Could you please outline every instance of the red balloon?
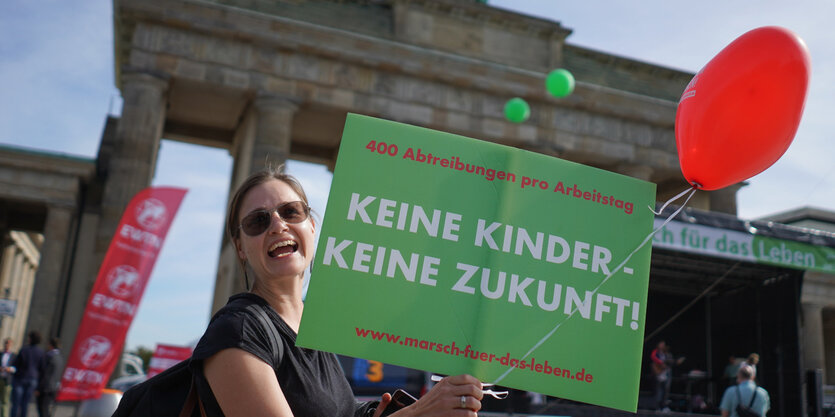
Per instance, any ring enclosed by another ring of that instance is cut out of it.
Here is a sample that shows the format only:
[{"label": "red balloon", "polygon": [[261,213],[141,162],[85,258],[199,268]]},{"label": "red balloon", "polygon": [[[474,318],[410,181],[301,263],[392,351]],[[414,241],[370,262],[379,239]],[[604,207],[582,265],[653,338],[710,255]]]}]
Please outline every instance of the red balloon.
[{"label": "red balloon", "polygon": [[690,82],[683,93],[677,108],[675,131],[680,164],[685,178],[692,185],[704,190],[716,190],[745,180],[765,170],[783,155],[794,138],[803,110],[809,78],[810,58],[804,42],[792,32],[780,27],[761,27],[745,33],[719,52]]}]

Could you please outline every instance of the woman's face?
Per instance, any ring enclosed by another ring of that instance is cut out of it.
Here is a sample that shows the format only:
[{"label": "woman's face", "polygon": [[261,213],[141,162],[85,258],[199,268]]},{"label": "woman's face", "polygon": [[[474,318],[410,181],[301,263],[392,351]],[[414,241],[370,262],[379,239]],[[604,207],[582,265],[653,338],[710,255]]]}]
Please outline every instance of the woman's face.
[{"label": "woman's face", "polygon": [[[268,280],[289,276],[301,278],[305,269],[311,263],[315,247],[314,226],[310,217],[301,223],[291,224],[280,219],[277,213],[273,211],[269,228],[258,236],[249,236],[241,229],[236,244],[239,258],[248,261],[256,275],[256,280]],[[302,201],[301,197],[285,182],[273,179],[253,187],[243,198],[238,215],[238,223],[251,212],[261,209],[272,210],[284,203],[294,201]]]}]

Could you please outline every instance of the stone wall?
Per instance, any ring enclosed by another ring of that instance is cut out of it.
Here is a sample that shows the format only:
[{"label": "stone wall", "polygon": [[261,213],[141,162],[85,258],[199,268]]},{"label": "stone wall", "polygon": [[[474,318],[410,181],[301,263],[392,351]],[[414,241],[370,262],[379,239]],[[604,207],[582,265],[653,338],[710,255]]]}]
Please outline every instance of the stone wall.
[{"label": "stone wall", "polygon": [[[453,17],[432,15],[444,10],[419,8],[412,1],[392,8],[406,7],[404,29],[412,43],[373,38],[281,17],[243,11],[232,13],[222,7],[192,6],[178,14],[176,9],[187,7],[148,2],[139,5],[121,1],[122,8],[139,15],[132,29],[130,54],[123,57],[132,70],[160,72],[172,77],[172,86],[182,79],[198,83],[205,88],[224,88],[238,91],[242,97],[265,93],[288,97],[306,106],[317,106],[359,112],[517,146],[616,171],[622,164],[647,166],[653,170],[647,179],[660,183],[680,179],[673,130],[675,102],[669,100],[674,84],[686,84],[681,72],[658,70],[670,79],[659,89],[663,99],[581,80],[572,96],[561,101],[548,96],[543,87],[549,54],[515,60],[517,67],[445,52],[443,46],[436,49],[413,46],[425,38],[428,45],[441,37],[439,27],[453,26]],[[512,96],[525,97],[533,108],[529,122],[519,125],[504,121],[503,103]],[[586,65],[581,73],[589,77],[610,67],[627,68],[622,59],[605,65]],[[448,42],[449,51],[469,47]],[[492,50],[492,44],[480,43],[482,49]],[[490,38],[514,37],[510,32]],[[412,32],[427,29],[423,38]],[[493,22],[482,22],[481,32]],[[466,15],[460,19],[476,19]]]},{"label": "stone wall", "polygon": [[9,297],[18,301],[18,310],[15,318],[3,318],[2,335],[13,337],[18,344],[27,330],[37,330],[45,337],[61,335],[68,290],[71,285],[70,270],[73,266],[90,262],[87,252],[76,252],[76,240],[79,224],[79,216],[83,208],[85,191],[94,174],[94,161],[86,159],[15,148],[0,148],[0,222],[0,238],[4,241],[0,290],[9,289]]}]

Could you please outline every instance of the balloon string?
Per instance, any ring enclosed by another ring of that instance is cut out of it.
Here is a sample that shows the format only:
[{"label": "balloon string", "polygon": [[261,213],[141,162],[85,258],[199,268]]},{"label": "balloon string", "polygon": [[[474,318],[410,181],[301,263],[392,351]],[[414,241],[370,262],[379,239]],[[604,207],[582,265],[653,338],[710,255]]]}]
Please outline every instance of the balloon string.
[{"label": "balloon string", "polygon": [[[648,206],[651,211],[656,215],[660,215],[668,205],[677,200],[687,193],[687,192],[694,191],[698,188],[695,184],[691,187],[686,189],[677,195],[673,197],[663,204],[661,208],[657,212],[650,206]],[[688,197],[688,201],[689,199],[691,197]],[[686,203],[682,206],[686,205]],[[691,196],[692,198],[692,193]]]},{"label": "balloon string", "polygon": [[[686,193],[690,193],[683,204],[673,213],[657,228],[647,235],[639,245],[627,255],[625,259],[600,282],[591,293],[592,298],[602,286],[630,260],[632,256],[648,243],[656,233],[662,229],[676,216],[682,211],[697,190],[697,186],[693,186],[678,195],[664,205],[660,211],[661,211],[672,201],[676,200]],[[579,306],[575,306],[573,310],[550,331],[542,338],[531,347],[523,357],[519,359],[519,362],[523,361],[552,336],[561,326],[565,322],[573,317],[575,313],[579,310]],[[515,366],[511,366],[491,384],[497,385],[515,369]],[[649,208],[654,214],[655,211]]]}]

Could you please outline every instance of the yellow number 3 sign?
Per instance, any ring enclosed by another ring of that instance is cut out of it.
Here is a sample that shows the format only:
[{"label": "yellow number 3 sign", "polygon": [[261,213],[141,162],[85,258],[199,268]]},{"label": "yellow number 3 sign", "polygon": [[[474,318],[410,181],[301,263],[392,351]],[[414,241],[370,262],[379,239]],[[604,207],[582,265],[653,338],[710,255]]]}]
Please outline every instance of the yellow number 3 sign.
[{"label": "yellow number 3 sign", "polygon": [[368,370],[366,376],[369,381],[373,383],[377,383],[383,380],[384,376],[383,371],[383,363],[378,361],[368,360]]}]

